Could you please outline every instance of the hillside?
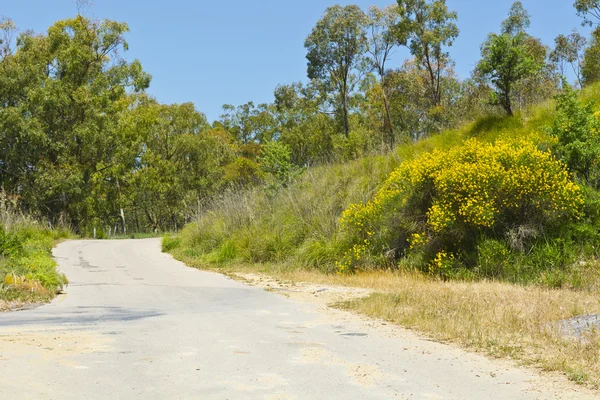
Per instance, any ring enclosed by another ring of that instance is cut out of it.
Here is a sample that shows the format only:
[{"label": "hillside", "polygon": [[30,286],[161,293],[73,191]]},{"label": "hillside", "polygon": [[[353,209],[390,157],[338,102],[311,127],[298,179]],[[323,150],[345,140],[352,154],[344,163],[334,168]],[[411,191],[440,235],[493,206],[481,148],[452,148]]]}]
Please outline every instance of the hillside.
[{"label": "hillside", "polygon": [[[555,118],[556,102],[549,102],[536,108],[527,116],[520,115],[513,117],[490,117],[476,121],[456,130],[445,131],[415,143],[402,145],[389,155],[363,158],[348,163],[329,165],[309,169],[288,187],[275,191],[260,188],[239,192],[229,192],[212,205],[199,219],[186,227],[176,240],[165,240],[165,248],[182,258],[207,266],[241,262],[254,264],[275,263],[281,268],[315,268],[325,272],[336,272],[336,262],[340,261],[347,245],[340,224],[341,215],[351,204],[367,203],[393,170],[403,163],[434,151],[447,151],[461,145],[472,138],[484,143],[494,143],[500,140],[525,139],[535,140],[552,126]],[[579,94],[583,103],[600,99],[600,86],[595,85]],[[376,263],[369,268],[378,268]]]}]

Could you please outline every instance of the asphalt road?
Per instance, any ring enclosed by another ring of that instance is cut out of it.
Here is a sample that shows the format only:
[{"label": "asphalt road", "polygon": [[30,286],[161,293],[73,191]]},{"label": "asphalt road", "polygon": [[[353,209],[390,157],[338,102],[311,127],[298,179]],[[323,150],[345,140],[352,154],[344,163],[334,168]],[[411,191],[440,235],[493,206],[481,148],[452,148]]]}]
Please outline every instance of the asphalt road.
[{"label": "asphalt road", "polygon": [[450,346],[421,339],[413,333],[338,311],[326,310],[315,304],[292,299],[254,287],[250,287],[220,275],[191,269],[161,253],[159,239],[128,241],[72,241],[63,243],[54,250],[60,267],[70,280],[66,295],[59,296],[52,304],[32,310],[0,315],[0,399],[396,399],[593,399],[593,393],[578,391],[561,380],[517,368],[506,362],[494,361]]}]

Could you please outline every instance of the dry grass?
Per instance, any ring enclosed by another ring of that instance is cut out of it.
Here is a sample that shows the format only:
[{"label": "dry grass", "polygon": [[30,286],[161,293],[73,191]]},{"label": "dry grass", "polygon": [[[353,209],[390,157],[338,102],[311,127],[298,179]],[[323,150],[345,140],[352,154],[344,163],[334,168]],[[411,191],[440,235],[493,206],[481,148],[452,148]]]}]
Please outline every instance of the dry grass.
[{"label": "dry grass", "polygon": [[597,295],[537,289],[528,289],[502,284],[424,284],[409,285],[405,290],[394,293],[377,293],[365,299],[342,304],[341,308],[350,309],[371,316],[385,319],[403,326],[421,331],[436,339],[454,341],[470,349],[486,351],[490,355],[515,359],[547,370],[564,372],[570,379],[596,388],[600,388],[600,336],[593,334],[584,341],[562,338],[554,322],[577,315],[600,311]]},{"label": "dry grass", "polygon": [[419,274],[395,273],[372,273],[349,276],[328,277],[311,273],[298,272],[282,274],[282,278],[371,288],[378,292],[366,298],[343,303],[336,306],[373,317],[380,318],[421,332],[435,339],[457,343],[471,350],[483,351],[492,356],[510,358],[545,370],[565,373],[572,381],[600,389],[600,333],[592,333],[584,340],[564,338],[556,322],[577,316],[589,314],[600,314],[600,291],[576,291],[565,289],[552,290],[533,286],[528,287],[496,282],[445,282],[431,279]]}]

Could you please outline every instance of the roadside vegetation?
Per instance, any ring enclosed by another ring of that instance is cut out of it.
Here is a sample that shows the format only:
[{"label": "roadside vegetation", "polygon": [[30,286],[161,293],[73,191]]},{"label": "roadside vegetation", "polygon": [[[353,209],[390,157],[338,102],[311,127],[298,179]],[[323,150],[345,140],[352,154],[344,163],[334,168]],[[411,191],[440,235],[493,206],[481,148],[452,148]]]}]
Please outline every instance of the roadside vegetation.
[{"label": "roadside vegetation", "polygon": [[66,277],[57,270],[57,266],[51,254],[52,247],[59,241],[73,236],[68,229],[50,229],[42,225],[31,218],[24,216],[14,207],[14,202],[0,192],[0,312],[21,307],[29,303],[39,303],[51,300],[68,282]]}]

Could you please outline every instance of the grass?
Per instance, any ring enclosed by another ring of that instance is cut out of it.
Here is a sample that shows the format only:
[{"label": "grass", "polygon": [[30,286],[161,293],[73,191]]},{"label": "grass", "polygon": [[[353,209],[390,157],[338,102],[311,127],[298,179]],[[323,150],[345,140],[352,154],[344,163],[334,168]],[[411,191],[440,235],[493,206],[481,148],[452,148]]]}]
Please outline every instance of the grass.
[{"label": "grass", "polygon": [[119,240],[140,239],[158,238],[163,236],[166,234],[164,233],[155,233],[149,232],[151,233],[145,232],[139,233],[135,233],[125,234],[113,235],[109,237],[104,237],[99,239]]},{"label": "grass", "polygon": [[387,276],[386,282],[381,285],[366,284],[369,286],[394,286],[388,290],[376,293],[365,299],[339,304],[338,307],[389,321],[422,332],[435,339],[454,342],[472,350],[485,352],[489,355],[517,360],[524,364],[564,373],[570,380],[596,388],[600,388],[600,333],[592,331],[584,341],[563,337],[556,322],[576,316],[600,312],[599,292],[575,291],[562,289],[554,290],[533,286],[527,287],[497,282],[442,282],[416,276]]},{"label": "grass", "polygon": [[52,257],[52,248],[59,241],[73,236],[68,229],[50,229],[7,208],[7,202],[0,198],[0,309],[7,308],[9,303],[21,305],[27,303],[46,302],[51,300],[63,287],[67,282],[67,278],[62,274],[58,272],[56,263]]}]

